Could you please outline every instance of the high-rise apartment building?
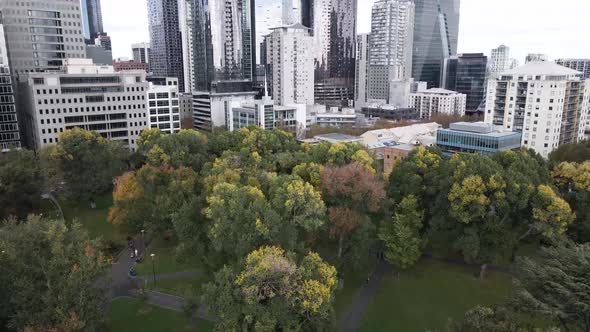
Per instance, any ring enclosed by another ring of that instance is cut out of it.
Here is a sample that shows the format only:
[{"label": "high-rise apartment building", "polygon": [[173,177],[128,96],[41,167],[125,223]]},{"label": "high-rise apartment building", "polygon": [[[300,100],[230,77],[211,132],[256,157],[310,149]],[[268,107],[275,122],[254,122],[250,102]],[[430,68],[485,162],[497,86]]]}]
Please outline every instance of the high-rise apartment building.
[{"label": "high-rise apartment building", "polygon": [[181,124],[179,100],[178,83],[178,78],[159,78],[149,77],[149,86],[147,92],[147,99],[149,115],[148,124],[150,128],[157,128],[166,133],[175,133],[181,130]]},{"label": "high-rise apartment building", "polygon": [[528,53],[525,59],[525,63],[540,61],[548,61],[548,57],[546,54],[538,53]]},{"label": "high-rise apartment building", "polygon": [[[306,2],[302,6],[302,20],[304,24],[309,21],[314,38],[315,66],[315,97],[316,103],[327,105],[347,105],[354,98],[355,58],[356,21],[357,11],[357,0],[317,0]],[[304,13],[308,11],[304,6],[309,6],[310,18]]]},{"label": "high-rise apartment building", "polygon": [[132,44],[132,49],[133,61],[138,62],[145,63],[149,63],[150,55],[150,43],[138,43],[136,44]]},{"label": "high-rise apartment building", "polygon": [[421,119],[430,119],[434,116],[439,114],[444,115],[450,115],[461,116],[465,115],[466,99],[466,95],[462,94],[456,92],[438,88],[434,88],[410,94],[410,108],[414,108],[418,112]]},{"label": "high-rise apartment building", "polygon": [[184,93],[184,78],[182,46],[182,41],[179,24],[178,0],[148,0],[148,16],[150,35],[151,52],[150,57],[150,69],[155,76],[164,77],[176,77],[179,81],[179,90]]},{"label": "high-rise apartment building", "polygon": [[413,0],[378,0],[373,6],[372,11],[371,32],[369,42],[369,79],[368,90],[369,98],[389,101],[389,88],[391,80],[401,80],[411,78],[412,68],[412,53],[415,6]]},{"label": "high-rise apartment building", "polygon": [[522,132],[522,146],[535,150],[546,158],[551,151],[563,144],[575,143],[584,137],[588,112],[588,101],[590,97],[590,85],[582,79],[582,73],[559,65],[552,62],[531,62],[523,66],[503,72],[494,79],[489,80],[487,91],[485,113],[485,122],[500,126],[513,131]]},{"label": "high-rise apartment building", "polygon": [[65,130],[77,127],[98,132],[105,138],[121,141],[125,145],[135,150],[140,132],[148,127],[148,115],[146,109],[146,93],[148,86],[145,71],[136,71],[114,72],[112,66],[95,66],[90,59],[68,59],[62,71],[38,73],[29,73],[23,92],[26,105],[23,110],[24,117],[22,120],[25,136],[31,148],[38,149],[58,142],[59,134]]},{"label": "high-rise apartment building", "polygon": [[94,41],[97,35],[104,32],[103,28],[103,24],[101,6],[101,0],[80,0],[81,11],[83,28],[84,37],[87,41],[88,44],[94,44]]},{"label": "high-rise apartment building", "polygon": [[487,64],[487,57],[482,53],[467,53],[445,59],[442,72],[441,85],[444,89],[455,91],[467,95],[466,108],[467,113],[473,113],[477,111],[484,99]]},{"label": "high-rise apartment building", "polygon": [[443,60],[457,53],[460,11],[460,0],[415,0],[414,40],[413,45],[412,77],[417,81],[423,81],[427,82],[429,88],[438,87],[440,83],[440,73]]},{"label": "high-rise apartment building", "polygon": [[276,105],[284,105],[299,104],[314,105],[314,87],[313,38],[309,33],[309,28],[299,24],[295,24],[287,27],[275,28],[271,32],[266,38],[267,83],[273,100]]},{"label": "high-rise apartment building", "polygon": [[193,24],[194,6],[194,0],[179,0],[179,26],[182,42],[183,70],[185,93],[190,94],[191,92],[196,90],[193,78],[193,62],[194,60],[193,37],[194,39],[192,26]]},{"label": "high-rise apartment building", "polygon": [[0,13],[0,152],[4,152],[15,149],[21,148],[21,140],[17,113],[15,103],[14,93],[5,37],[4,36],[4,28],[2,22],[2,13]]},{"label": "high-rise apartment building", "polygon": [[369,46],[370,34],[358,34],[356,41],[356,54],[355,77],[355,94],[354,92],[355,108],[357,111],[362,109],[368,101],[368,76],[369,54]]},{"label": "high-rise apartment building", "polygon": [[577,71],[582,72],[584,80],[585,79],[590,79],[590,59],[559,59],[555,62],[560,65]]},{"label": "high-rise apartment building", "polygon": [[66,0],[29,0],[27,1],[0,1],[0,10],[3,14],[3,20],[10,63],[15,74],[48,70],[56,70],[63,66],[65,58],[85,58],[86,56],[80,5],[78,1]]},{"label": "high-rise apartment building", "polygon": [[488,64],[488,77],[492,79],[499,74],[505,71],[510,69],[512,64],[512,60],[510,57],[510,48],[505,45],[500,45],[499,47],[491,50],[490,60]]},{"label": "high-rise apartment building", "polygon": [[283,27],[293,25],[297,23],[301,23],[301,15],[300,10],[301,0],[256,0],[255,3],[255,51],[257,56],[256,63],[259,64],[265,64],[262,62],[263,54],[261,47],[265,36],[271,33],[273,28]]}]

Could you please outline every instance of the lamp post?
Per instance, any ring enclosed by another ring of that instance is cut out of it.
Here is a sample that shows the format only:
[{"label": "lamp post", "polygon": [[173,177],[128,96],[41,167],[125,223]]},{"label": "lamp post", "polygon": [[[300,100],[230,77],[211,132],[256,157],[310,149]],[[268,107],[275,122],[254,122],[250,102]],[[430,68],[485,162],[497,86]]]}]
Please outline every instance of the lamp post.
[{"label": "lamp post", "polygon": [[145,231],[143,228],[141,231],[142,246],[141,250],[141,254],[143,257],[146,248],[145,247]]},{"label": "lamp post", "polygon": [[153,280],[155,286],[156,285],[156,281],[155,268],[155,258],[154,260],[155,254],[154,253],[150,254],[150,255],[152,259],[153,276]]}]

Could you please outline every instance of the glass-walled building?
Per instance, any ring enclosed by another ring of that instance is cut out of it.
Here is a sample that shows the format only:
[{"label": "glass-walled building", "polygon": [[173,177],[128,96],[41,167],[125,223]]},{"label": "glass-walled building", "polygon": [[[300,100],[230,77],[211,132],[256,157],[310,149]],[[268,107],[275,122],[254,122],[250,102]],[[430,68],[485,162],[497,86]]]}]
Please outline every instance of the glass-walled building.
[{"label": "glass-walled building", "polygon": [[487,57],[482,53],[471,53],[469,54],[460,54],[457,56],[453,56],[445,60],[442,72],[441,84],[444,89],[455,91],[466,95],[466,113],[473,113],[477,111],[484,98],[487,66]]},{"label": "glass-walled building", "polygon": [[437,145],[443,152],[450,153],[476,153],[484,155],[492,154],[497,152],[517,149],[521,147],[521,133],[497,130],[492,125],[481,122],[471,123],[460,122],[450,124],[450,129],[439,129],[437,132]]}]

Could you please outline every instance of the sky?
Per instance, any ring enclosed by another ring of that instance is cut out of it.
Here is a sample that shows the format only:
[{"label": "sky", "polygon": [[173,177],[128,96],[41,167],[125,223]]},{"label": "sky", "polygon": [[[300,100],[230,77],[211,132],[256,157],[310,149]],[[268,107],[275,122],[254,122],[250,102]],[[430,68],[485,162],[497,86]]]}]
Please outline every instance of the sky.
[{"label": "sky", "polygon": [[[511,47],[511,56],[523,63],[527,53],[543,53],[548,55],[550,59],[565,58],[590,58],[590,20],[586,17],[590,11],[590,1],[586,0],[462,0],[458,53],[482,52],[489,55],[491,49],[503,44]],[[147,18],[147,0],[102,0],[104,27],[112,39],[114,57],[131,57],[131,43],[149,41]],[[357,27],[358,33],[370,32],[371,6],[377,0],[358,0],[358,18]]]}]

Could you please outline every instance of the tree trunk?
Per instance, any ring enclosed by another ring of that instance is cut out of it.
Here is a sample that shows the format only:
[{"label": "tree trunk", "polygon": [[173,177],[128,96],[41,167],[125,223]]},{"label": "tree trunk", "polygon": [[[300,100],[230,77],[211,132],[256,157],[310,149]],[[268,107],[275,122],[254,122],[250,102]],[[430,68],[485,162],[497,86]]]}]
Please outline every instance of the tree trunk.
[{"label": "tree trunk", "polygon": [[480,268],[480,280],[483,280],[485,276],[486,271],[488,266],[487,264],[482,264]]},{"label": "tree trunk", "polygon": [[341,259],[343,247],[343,237],[345,237],[341,234],[339,238],[338,248],[338,252],[337,255],[338,259]]}]

